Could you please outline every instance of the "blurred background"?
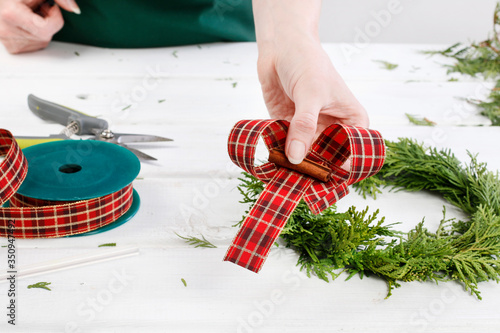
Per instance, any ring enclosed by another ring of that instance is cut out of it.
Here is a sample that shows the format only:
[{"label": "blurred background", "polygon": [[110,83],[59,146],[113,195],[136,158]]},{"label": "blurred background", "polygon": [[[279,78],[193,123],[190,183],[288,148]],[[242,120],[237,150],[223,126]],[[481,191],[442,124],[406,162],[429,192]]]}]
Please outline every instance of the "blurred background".
[{"label": "blurred background", "polygon": [[320,35],[322,42],[367,43],[439,43],[443,44],[460,42],[481,41],[487,38],[492,29],[493,13],[497,0],[355,0],[323,0],[322,16],[320,22]]}]

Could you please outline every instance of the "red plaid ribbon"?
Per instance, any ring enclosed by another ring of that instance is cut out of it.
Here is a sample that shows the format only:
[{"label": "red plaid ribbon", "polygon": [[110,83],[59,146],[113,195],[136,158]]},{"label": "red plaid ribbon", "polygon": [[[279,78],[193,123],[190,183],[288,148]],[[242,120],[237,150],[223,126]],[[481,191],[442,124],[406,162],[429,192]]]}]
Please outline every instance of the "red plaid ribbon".
[{"label": "red plaid ribbon", "polygon": [[[131,184],[116,192],[105,196],[92,199],[74,202],[53,202],[30,198],[16,194],[27,173],[28,166],[24,155],[10,132],[0,128],[0,156],[5,156],[4,160],[0,165],[0,205],[10,200],[10,208],[0,208],[0,236],[5,237],[11,235],[17,238],[48,238],[59,237],[83,233],[97,229],[117,220],[131,207],[133,190]],[[8,225],[14,225],[13,229]]]},{"label": "red plaid ribbon", "polygon": [[[224,259],[255,272],[260,271],[272,245],[278,237],[289,217],[303,198],[313,213],[318,214],[349,193],[348,186],[377,173],[382,167],[385,157],[385,148],[383,140],[379,132],[372,130],[358,127],[336,124],[326,128],[312,146],[307,159],[329,168],[331,172],[329,181],[321,182],[301,173],[268,162],[258,167],[254,165],[255,152],[258,140],[261,135],[269,150],[276,149],[284,149],[289,122],[280,120],[242,120],[234,126],[229,136],[228,147],[230,157],[235,164],[267,184],[257,201],[247,216],[229,248]],[[351,157],[350,172],[340,168]]]}]

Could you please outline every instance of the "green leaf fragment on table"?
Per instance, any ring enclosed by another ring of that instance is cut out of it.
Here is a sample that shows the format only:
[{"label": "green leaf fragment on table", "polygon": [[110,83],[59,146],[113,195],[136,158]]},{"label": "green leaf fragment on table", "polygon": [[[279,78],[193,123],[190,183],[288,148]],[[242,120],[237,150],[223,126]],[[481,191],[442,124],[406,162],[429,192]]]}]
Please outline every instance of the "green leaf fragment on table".
[{"label": "green leaf fragment on table", "polygon": [[74,53],[76,56],[80,56],[79,52],[75,51]]},{"label": "green leaf fragment on table", "polygon": [[176,50],[172,52],[172,55],[176,58],[178,58],[178,54],[177,56],[178,51]]},{"label": "green leaf fragment on table", "polygon": [[236,88],[236,87],[238,83],[237,82],[233,82],[235,83],[232,83],[232,87],[235,88]]},{"label": "green leaf fragment on table", "polygon": [[196,246],[194,247],[196,248],[200,247],[209,248],[217,248],[217,246],[216,246],[207,240],[205,238],[202,234],[201,236],[202,238],[201,239],[196,237],[185,237],[181,236],[176,233],[176,235],[190,245]]},{"label": "green leaf fragment on table", "polygon": [[181,280],[184,286],[187,287],[187,283],[184,278],[181,278]]},{"label": "green leaf fragment on table", "polygon": [[115,247],[116,245],[116,243],[105,243],[98,246],[99,247]]},{"label": "green leaf fragment on table", "polygon": [[405,113],[406,116],[410,122],[416,125],[421,126],[435,126],[436,124],[436,123],[426,118],[419,117]]},{"label": "green leaf fragment on table", "polygon": [[122,107],[122,111],[124,111],[130,108],[132,105],[127,105],[129,106],[125,106],[123,109]]},{"label": "green leaf fragment on table", "polygon": [[166,99],[160,99],[162,100],[158,100],[159,105],[160,104],[166,101],[164,100]]},{"label": "green leaf fragment on table", "polygon": [[382,60],[373,60],[373,62],[376,62],[381,64],[383,69],[389,70],[393,70],[397,68],[400,65],[392,63]]},{"label": "green leaf fragment on table", "polygon": [[37,288],[44,289],[50,291],[52,290],[47,286],[51,284],[50,282],[39,282],[31,285],[28,285],[27,289]]}]

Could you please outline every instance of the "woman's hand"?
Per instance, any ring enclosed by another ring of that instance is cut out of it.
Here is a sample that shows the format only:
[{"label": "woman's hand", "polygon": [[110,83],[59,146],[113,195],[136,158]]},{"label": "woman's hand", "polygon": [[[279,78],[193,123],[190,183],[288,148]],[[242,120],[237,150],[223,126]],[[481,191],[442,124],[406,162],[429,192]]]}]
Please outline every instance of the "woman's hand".
[{"label": "woman's hand", "polygon": [[56,5],[51,6],[43,0],[0,0],[0,40],[3,44],[9,53],[14,54],[39,50],[45,48],[51,40],[53,35],[61,29],[64,23],[62,15],[59,6],[66,10],[79,14],[80,10],[73,0],[56,0]]},{"label": "woman's hand", "polygon": [[286,155],[291,163],[298,164],[303,160],[315,138],[329,125],[336,123],[367,127],[369,122],[367,113],[354,96],[334,67],[330,59],[321,46],[317,32],[317,22],[319,15],[320,0],[254,0],[254,12],[259,53],[258,64],[258,72],[265,102],[271,117],[290,121],[285,150]]},{"label": "woman's hand", "polygon": [[302,161],[315,138],[328,126],[335,123],[340,123],[364,127],[368,127],[369,122],[367,113],[348,88],[333,66],[329,58],[319,43],[312,42],[291,45],[283,50],[275,50],[259,57],[258,66],[258,71],[264,98],[269,113],[272,118],[287,120],[291,122],[287,135],[286,154],[291,163],[297,164]]}]

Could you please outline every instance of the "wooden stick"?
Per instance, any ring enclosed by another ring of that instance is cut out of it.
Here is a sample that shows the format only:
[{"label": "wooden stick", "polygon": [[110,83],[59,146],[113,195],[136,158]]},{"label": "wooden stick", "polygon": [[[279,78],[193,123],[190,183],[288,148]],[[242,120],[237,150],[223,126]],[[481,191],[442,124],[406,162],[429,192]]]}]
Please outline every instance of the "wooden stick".
[{"label": "wooden stick", "polygon": [[[22,267],[18,268],[16,274],[16,278],[21,278],[34,276],[82,266],[122,258],[139,254],[139,249],[134,246],[129,246],[127,247],[123,247],[108,249],[102,249],[89,253],[47,261]],[[0,274],[0,283],[5,282],[10,275],[10,273],[3,274]]]},{"label": "wooden stick", "polygon": [[303,173],[316,179],[323,182],[326,182],[330,180],[331,172],[329,168],[322,165],[311,160],[305,159],[299,164],[294,164],[290,163],[284,152],[280,150],[276,149],[269,150],[269,156],[268,161],[277,165]]}]

